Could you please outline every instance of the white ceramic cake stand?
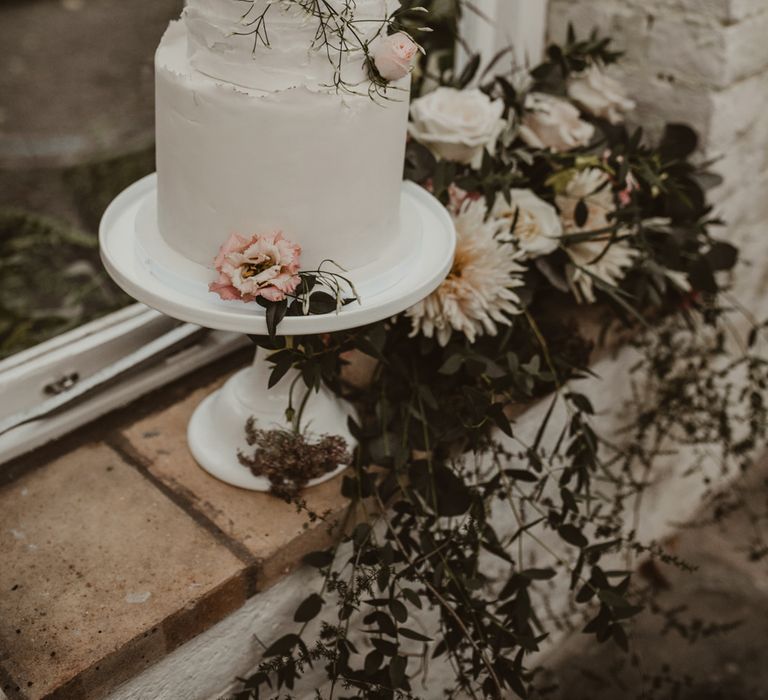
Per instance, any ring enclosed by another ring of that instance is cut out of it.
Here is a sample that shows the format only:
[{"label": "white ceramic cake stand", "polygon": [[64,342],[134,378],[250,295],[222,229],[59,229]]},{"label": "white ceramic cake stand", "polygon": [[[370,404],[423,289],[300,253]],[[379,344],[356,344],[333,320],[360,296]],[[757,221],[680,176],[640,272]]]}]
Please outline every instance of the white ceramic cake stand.
[{"label": "white ceramic cake stand", "polygon": [[[160,237],[155,221],[156,178],[153,174],[131,185],[108,206],[100,226],[101,259],[112,278],[131,296],[172,317],[209,328],[263,336],[268,334],[264,311],[259,305],[223,301],[206,289],[215,276],[214,270],[192,263],[170,249]],[[449,273],[455,249],[455,230],[447,211],[433,196],[412,183],[403,183],[401,201],[401,225],[408,242],[408,253],[394,265],[388,261],[386,269],[366,268],[363,278],[354,278],[361,300],[333,314],[285,318],[278,327],[278,334],[286,336],[317,334],[353,328],[379,321],[403,311],[431,293]],[[254,416],[260,428],[289,427],[285,415],[290,388],[296,373],[292,370],[274,388],[266,389],[271,368],[263,352],[258,352],[251,366],[236,373],[224,385],[201,402],[189,423],[188,446],[199,465],[212,475],[232,485],[251,490],[268,491],[270,486],[267,478],[254,476],[238,459],[238,451],[248,452],[244,431],[247,420]],[[351,446],[355,443],[346,426],[352,408],[325,388],[307,398],[301,425],[312,434],[340,434]],[[297,406],[306,390],[299,379],[293,405]],[[334,477],[343,467],[310,482],[310,486]]]}]

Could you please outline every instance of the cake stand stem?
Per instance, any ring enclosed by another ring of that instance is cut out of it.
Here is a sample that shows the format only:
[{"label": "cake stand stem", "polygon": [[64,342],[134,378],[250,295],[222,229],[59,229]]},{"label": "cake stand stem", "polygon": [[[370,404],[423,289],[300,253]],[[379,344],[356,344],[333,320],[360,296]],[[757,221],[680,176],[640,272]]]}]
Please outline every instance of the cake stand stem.
[{"label": "cake stand stem", "polygon": [[[319,392],[309,391],[297,370],[291,368],[274,387],[267,389],[272,368],[264,351],[257,351],[253,363],[230,377],[222,387],[204,399],[195,411],[188,426],[188,440],[191,452],[200,466],[211,475],[234,486],[257,491],[269,491],[270,485],[266,477],[254,476],[238,459],[238,452],[248,453],[254,449],[246,444],[245,425],[252,416],[259,428],[295,429],[300,420],[301,428],[311,435],[333,434],[342,436],[352,450],[355,442],[347,426],[347,418],[354,413],[352,407],[323,386]],[[291,398],[293,386],[293,407],[297,409],[294,421],[288,421],[285,412]],[[333,477],[340,469],[308,483],[314,485]]]}]

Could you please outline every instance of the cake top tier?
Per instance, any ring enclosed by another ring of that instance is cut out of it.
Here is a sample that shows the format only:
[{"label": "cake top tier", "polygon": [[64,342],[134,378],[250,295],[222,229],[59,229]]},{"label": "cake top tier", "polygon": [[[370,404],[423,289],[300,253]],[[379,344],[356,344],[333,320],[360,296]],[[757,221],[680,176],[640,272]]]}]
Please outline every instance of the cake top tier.
[{"label": "cake top tier", "polygon": [[314,90],[331,90],[342,84],[354,87],[368,80],[363,47],[379,35],[386,35],[389,20],[400,4],[399,0],[190,0],[183,16],[188,36],[188,54],[191,65],[200,72],[220,80],[258,90],[275,91],[301,86]]}]

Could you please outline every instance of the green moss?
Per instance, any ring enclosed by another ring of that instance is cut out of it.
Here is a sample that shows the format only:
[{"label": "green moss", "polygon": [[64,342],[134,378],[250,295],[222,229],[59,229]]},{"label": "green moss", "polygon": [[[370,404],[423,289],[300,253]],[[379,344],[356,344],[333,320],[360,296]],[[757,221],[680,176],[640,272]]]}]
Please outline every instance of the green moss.
[{"label": "green moss", "polygon": [[0,209],[0,358],[34,345],[129,303],[130,299],[109,280],[100,263],[96,236],[78,229],[60,220],[19,209]]},{"label": "green moss", "polygon": [[126,305],[132,300],[112,283],[104,271],[99,258],[97,231],[102,214],[113,198],[129,185],[154,170],[154,148],[65,169],[61,174],[83,223],[81,228],[59,218],[20,208],[0,208],[0,358],[34,345]]},{"label": "green moss", "polygon": [[137,180],[154,171],[155,163],[154,147],[140,151],[95,162],[83,164],[67,169],[64,173],[64,181],[70,190],[84,224],[90,230],[97,230],[103,212],[115,196]]}]

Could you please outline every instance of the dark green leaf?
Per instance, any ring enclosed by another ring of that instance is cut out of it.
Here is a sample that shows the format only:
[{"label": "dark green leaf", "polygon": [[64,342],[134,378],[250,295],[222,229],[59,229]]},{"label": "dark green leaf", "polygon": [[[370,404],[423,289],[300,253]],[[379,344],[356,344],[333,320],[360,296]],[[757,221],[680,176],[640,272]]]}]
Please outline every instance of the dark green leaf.
[{"label": "dark green leaf", "polygon": [[403,596],[407,599],[409,603],[418,609],[422,609],[422,603],[420,598],[417,593],[413,590],[408,588],[403,588],[402,591]]},{"label": "dark green leaf", "polygon": [[317,568],[321,568],[329,566],[333,562],[334,556],[332,551],[328,550],[324,551],[317,551],[306,554],[303,558],[303,562],[308,565]]},{"label": "dark green leaf", "polygon": [[728,243],[722,242],[716,242],[711,246],[710,250],[706,253],[705,257],[711,268],[716,271],[729,270],[734,267],[738,259],[738,249],[734,246]]},{"label": "dark green leaf", "polygon": [[331,313],[337,310],[337,300],[332,296],[325,292],[315,292],[310,296],[309,303],[309,314],[319,315]]},{"label": "dark green leaf", "polygon": [[406,606],[400,601],[396,599],[392,599],[389,604],[389,608],[392,615],[398,622],[402,623],[406,621],[408,617],[408,611]]},{"label": "dark green leaf", "polygon": [[451,375],[456,374],[464,363],[465,359],[463,355],[456,353],[458,354],[451,355],[442,365],[439,370],[440,374]]},{"label": "dark green leaf", "polygon": [[584,200],[580,199],[577,203],[574,213],[574,220],[576,224],[579,228],[583,228],[587,222],[589,216],[589,212],[586,204]]},{"label": "dark green leaf", "polygon": [[371,638],[371,644],[385,656],[390,657],[394,656],[397,652],[397,646],[395,643],[379,638]]},{"label": "dark green leaf", "polygon": [[463,90],[474,78],[479,68],[481,60],[481,55],[477,53],[472,55],[456,82],[456,87]]},{"label": "dark green leaf", "polygon": [[294,621],[302,623],[307,622],[315,618],[320,612],[324,603],[323,599],[318,593],[313,593],[302,602],[297,609],[294,615]]},{"label": "dark green leaf", "polygon": [[374,649],[365,657],[364,668],[367,675],[372,675],[380,668],[384,660],[383,654],[379,650]]},{"label": "dark green leaf", "polygon": [[266,309],[266,321],[270,339],[274,340],[276,336],[277,327],[286,315],[288,305],[288,301],[286,299],[276,302],[271,302]]},{"label": "dark green leaf", "polygon": [[288,654],[301,642],[301,638],[295,634],[286,634],[270,645],[264,653],[264,657],[280,656]]},{"label": "dark green leaf", "polygon": [[389,671],[389,678],[393,688],[401,688],[406,678],[407,658],[403,656],[397,655],[390,660]]},{"label": "dark green leaf", "polygon": [[558,529],[558,533],[562,539],[568,543],[580,548],[586,547],[588,545],[588,541],[579,528],[571,524],[563,524]]},{"label": "dark green leaf", "polygon": [[424,635],[408,628],[399,628],[399,634],[404,637],[410,639],[417,641],[425,642],[429,642],[433,641],[431,638]]},{"label": "dark green leaf", "polygon": [[611,627],[611,635],[616,643],[625,653],[629,653],[629,642],[625,631],[621,625],[617,623]]},{"label": "dark green leaf", "polygon": [[698,137],[695,131],[690,127],[684,124],[668,124],[665,129],[659,148],[664,157],[671,159],[684,159],[691,155],[696,149],[698,145]]},{"label": "dark green leaf", "polygon": [[528,471],[517,469],[505,469],[504,474],[518,481],[534,483],[539,481],[539,477],[535,474]]},{"label": "dark green leaf", "polygon": [[556,571],[550,568],[544,569],[528,569],[520,572],[520,575],[530,580],[548,580],[552,578],[556,575]]}]

